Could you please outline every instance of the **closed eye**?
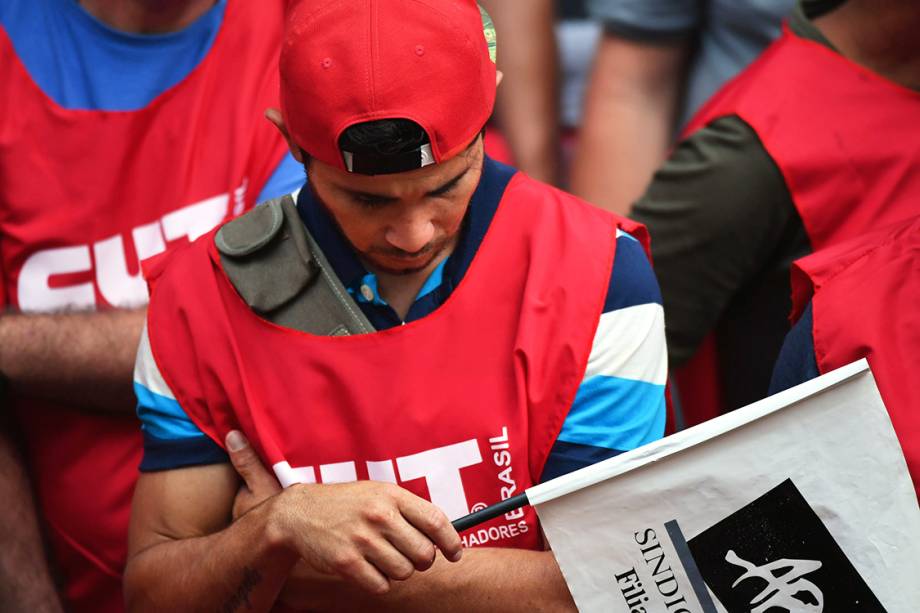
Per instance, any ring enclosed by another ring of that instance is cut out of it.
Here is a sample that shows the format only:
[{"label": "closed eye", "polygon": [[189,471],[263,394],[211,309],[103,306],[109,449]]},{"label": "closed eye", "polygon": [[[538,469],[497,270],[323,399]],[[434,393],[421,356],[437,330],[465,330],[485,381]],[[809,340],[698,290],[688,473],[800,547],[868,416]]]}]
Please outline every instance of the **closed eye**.
[{"label": "closed eye", "polygon": [[439,197],[447,195],[451,193],[457,186],[458,182],[455,182],[441,187],[428,193],[429,197]]},{"label": "closed eye", "polygon": [[365,194],[353,194],[352,197],[359,205],[369,208],[378,208],[390,203],[393,202],[393,199],[384,197]]},{"label": "closed eye", "polygon": [[447,182],[441,186],[427,193],[428,197],[440,197],[445,196],[454,190],[463,178],[469,172],[470,168],[468,166],[462,173]]}]

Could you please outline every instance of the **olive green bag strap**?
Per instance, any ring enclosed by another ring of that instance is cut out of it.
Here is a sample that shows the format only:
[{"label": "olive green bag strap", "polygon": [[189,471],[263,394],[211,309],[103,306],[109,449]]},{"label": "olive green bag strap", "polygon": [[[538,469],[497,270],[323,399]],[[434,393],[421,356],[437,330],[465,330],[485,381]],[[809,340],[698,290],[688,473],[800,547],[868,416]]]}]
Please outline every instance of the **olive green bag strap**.
[{"label": "olive green bag strap", "polygon": [[225,272],[241,297],[259,316],[280,326],[316,335],[337,336],[369,333],[375,330],[349,294],[299,217],[293,198],[287,195],[262,204],[246,214],[224,225],[214,238]]}]

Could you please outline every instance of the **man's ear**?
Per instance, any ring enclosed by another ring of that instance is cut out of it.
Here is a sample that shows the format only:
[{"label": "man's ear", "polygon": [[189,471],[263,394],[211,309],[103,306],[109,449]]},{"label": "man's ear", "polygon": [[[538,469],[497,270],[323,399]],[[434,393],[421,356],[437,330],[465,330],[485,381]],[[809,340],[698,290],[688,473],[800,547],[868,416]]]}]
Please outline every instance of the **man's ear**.
[{"label": "man's ear", "polygon": [[303,155],[301,149],[291,138],[286,126],[280,110],[273,108],[267,108],[264,114],[267,119],[276,126],[288,144],[291,153],[295,160],[302,164],[304,163]]},{"label": "man's ear", "polygon": [[503,79],[503,75],[502,71],[498,70],[496,72],[496,87],[498,87],[501,83]]}]

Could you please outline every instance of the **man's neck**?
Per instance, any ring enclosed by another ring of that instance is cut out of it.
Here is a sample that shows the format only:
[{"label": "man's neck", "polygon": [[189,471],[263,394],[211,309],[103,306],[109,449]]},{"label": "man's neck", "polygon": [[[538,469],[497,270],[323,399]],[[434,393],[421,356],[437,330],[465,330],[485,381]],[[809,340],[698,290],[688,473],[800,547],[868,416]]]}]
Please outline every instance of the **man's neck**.
[{"label": "man's neck", "polygon": [[452,245],[431,262],[425,269],[411,274],[397,275],[380,271],[373,271],[377,278],[379,291],[381,296],[397,314],[401,320],[405,320],[415,300],[425,283],[434,271],[453,251],[456,245],[456,240]]},{"label": "man's neck", "polygon": [[838,8],[813,20],[815,25],[845,57],[894,82],[914,90],[920,90],[920,35],[920,11],[914,5],[915,1],[881,2],[862,0],[850,0]]},{"label": "man's neck", "polygon": [[78,0],[84,9],[99,20],[117,30],[135,34],[163,34],[178,31],[188,26],[215,5],[217,0]]}]

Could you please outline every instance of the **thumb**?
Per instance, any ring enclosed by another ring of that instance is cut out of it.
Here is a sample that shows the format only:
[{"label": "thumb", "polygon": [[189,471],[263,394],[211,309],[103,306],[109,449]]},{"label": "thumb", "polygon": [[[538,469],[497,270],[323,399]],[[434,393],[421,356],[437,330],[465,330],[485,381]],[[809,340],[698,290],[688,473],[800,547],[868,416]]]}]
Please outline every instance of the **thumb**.
[{"label": "thumb", "polygon": [[225,444],[232,464],[251,492],[268,497],[281,489],[275,478],[264,467],[259,457],[244,435],[236,430],[232,430],[226,435]]}]

